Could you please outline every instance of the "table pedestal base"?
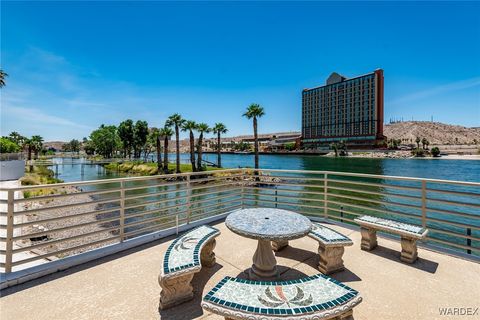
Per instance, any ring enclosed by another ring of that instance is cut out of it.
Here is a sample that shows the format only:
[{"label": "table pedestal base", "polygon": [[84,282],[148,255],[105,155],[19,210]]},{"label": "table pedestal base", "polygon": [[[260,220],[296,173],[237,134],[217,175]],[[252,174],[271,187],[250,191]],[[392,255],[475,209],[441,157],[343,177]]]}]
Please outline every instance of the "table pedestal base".
[{"label": "table pedestal base", "polygon": [[263,240],[259,240],[256,251],[253,257],[253,263],[252,267],[249,272],[250,279],[255,280],[269,280],[278,278],[278,273],[276,265],[276,260],[272,248],[270,241]]}]

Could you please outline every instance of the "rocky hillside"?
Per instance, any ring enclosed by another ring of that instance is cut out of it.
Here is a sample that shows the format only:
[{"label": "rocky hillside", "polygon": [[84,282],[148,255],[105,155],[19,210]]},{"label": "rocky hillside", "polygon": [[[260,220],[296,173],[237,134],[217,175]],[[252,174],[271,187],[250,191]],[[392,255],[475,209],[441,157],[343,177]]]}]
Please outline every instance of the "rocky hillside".
[{"label": "rocky hillside", "polygon": [[408,122],[404,122],[386,125],[384,128],[384,134],[389,139],[408,139],[402,141],[415,142],[416,137],[425,138],[432,144],[474,144],[474,139],[480,144],[480,127],[470,128],[456,125],[452,125],[435,122],[410,121]]}]

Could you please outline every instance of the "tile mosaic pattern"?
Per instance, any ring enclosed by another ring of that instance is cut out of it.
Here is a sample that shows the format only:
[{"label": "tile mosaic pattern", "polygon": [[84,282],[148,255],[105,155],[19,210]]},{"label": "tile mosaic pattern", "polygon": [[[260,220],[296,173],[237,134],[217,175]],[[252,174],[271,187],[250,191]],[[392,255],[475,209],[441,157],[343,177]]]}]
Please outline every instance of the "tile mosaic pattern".
[{"label": "tile mosaic pattern", "polygon": [[239,210],[230,214],[225,221],[227,227],[234,232],[243,236],[254,239],[267,240],[287,240],[296,239],[307,235],[311,228],[312,224],[308,218],[297,213],[281,209],[269,208],[252,208]]},{"label": "tile mosaic pattern", "polygon": [[205,296],[203,300],[212,304],[218,305],[219,307],[262,315],[294,315],[305,314],[323,311],[335,308],[344,305],[359,295],[357,291],[336,280],[322,274],[318,274],[313,276],[291,281],[280,281],[276,282],[262,281],[252,281],[229,277],[227,276],[221,281]]},{"label": "tile mosaic pattern", "polygon": [[399,230],[419,235],[421,235],[428,229],[422,227],[408,224],[391,220],[381,218],[372,216],[365,215],[354,219],[354,220],[360,223],[362,222],[366,222],[371,224],[375,224],[381,226],[395,230]]},{"label": "tile mosaic pattern", "polygon": [[320,242],[328,244],[353,244],[352,240],[346,236],[334,230],[324,226],[318,223],[313,223],[312,228],[308,236],[313,238]]},{"label": "tile mosaic pattern", "polygon": [[207,241],[220,234],[219,230],[207,225],[203,225],[188,232],[175,240],[168,248],[164,256],[163,271],[164,275],[186,269],[200,266],[200,250]]}]

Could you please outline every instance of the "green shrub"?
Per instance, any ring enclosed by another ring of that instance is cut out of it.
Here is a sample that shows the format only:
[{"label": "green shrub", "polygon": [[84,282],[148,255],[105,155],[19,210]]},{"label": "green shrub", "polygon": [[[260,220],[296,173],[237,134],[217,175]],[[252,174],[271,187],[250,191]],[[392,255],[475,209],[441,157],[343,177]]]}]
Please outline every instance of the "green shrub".
[{"label": "green shrub", "polygon": [[431,153],[433,157],[438,157],[440,154],[440,149],[438,147],[434,147],[431,149]]}]

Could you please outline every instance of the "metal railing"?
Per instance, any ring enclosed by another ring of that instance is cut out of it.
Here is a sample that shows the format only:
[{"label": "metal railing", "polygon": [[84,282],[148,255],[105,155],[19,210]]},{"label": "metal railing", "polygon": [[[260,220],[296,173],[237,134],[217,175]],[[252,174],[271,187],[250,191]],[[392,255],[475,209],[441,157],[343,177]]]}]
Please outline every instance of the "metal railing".
[{"label": "metal railing", "polygon": [[0,225],[1,257],[0,267],[7,273],[24,268],[32,264],[57,259],[124,241],[155,232],[190,224],[198,220],[218,216],[239,208],[259,206],[290,209],[316,219],[324,219],[354,224],[353,218],[363,214],[376,215],[427,227],[430,231],[426,243],[444,247],[459,253],[480,257],[480,183],[325,171],[230,169],[202,172],[99,180],[36,186],[26,186],[0,189],[1,193],[6,193],[6,199],[1,200]]}]

